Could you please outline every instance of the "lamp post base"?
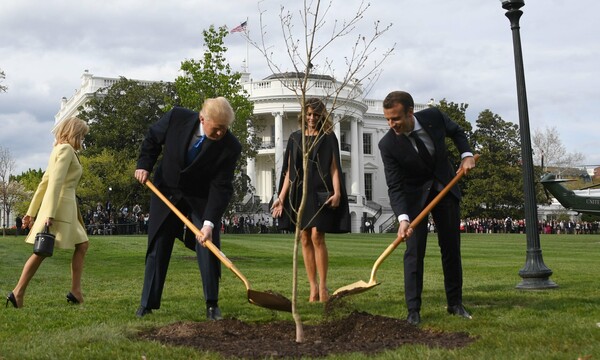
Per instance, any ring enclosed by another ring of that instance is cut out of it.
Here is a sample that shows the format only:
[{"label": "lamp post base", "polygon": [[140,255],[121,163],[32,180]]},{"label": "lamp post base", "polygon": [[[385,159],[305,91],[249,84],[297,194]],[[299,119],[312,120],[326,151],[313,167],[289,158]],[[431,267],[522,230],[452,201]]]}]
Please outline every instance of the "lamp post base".
[{"label": "lamp post base", "polygon": [[516,286],[516,289],[523,290],[538,290],[553,289],[558,288],[558,285],[551,280],[547,277],[545,278],[524,278],[523,281]]},{"label": "lamp post base", "polygon": [[552,270],[546,267],[543,261],[542,256],[541,249],[536,250],[528,250],[527,253],[525,266],[519,271],[519,275],[523,278],[522,282],[516,286],[517,289],[526,290],[537,290],[558,288],[558,285],[548,278],[552,275]]}]

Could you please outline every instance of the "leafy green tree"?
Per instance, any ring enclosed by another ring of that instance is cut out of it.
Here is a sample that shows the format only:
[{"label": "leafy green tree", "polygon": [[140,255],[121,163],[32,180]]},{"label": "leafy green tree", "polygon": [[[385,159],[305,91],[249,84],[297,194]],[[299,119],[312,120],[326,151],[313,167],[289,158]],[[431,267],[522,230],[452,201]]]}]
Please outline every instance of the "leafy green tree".
[{"label": "leafy green tree", "polygon": [[176,78],[175,87],[180,100],[181,106],[199,111],[205,99],[222,96],[228,99],[236,114],[235,120],[231,127],[232,133],[238,138],[242,145],[242,154],[236,170],[236,177],[234,185],[234,193],[230,207],[234,204],[242,202],[244,197],[253,189],[245,173],[248,158],[255,158],[260,142],[252,129],[253,103],[248,100],[248,95],[240,83],[241,73],[233,72],[226,60],[227,49],[224,45],[224,38],[229,34],[225,27],[216,28],[212,26],[203,32],[205,51],[202,59],[198,60],[190,59],[183,61],[181,65],[182,75]]},{"label": "leafy green tree", "polygon": [[159,82],[149,83],[143,83],[121,77],[119,81],[109,87],[98,90],[84,107],[79,108],[79,117],[89,123],[90,131],[85,140],[87,149],[81,153],[85,155],[93,155],[101,153],[105,149],[111,149],[121,156],[121,160],[133,160],[137,159],[140,145],[147,131],[148,127],[170,109],[172,104],[177,101],[173,85],[168,83]]},{"label": "leafy green tree", "polygon": [[21,200],[16,202],[14,209],[18,214],[25,214],[29,206],[31,198],[42,178],[44,171],[41,169],[33,170],[35,169],[30,169],[18,175],[11,177],[16,181],[20,183],[23,187],[24,192],[24,196]]},{"label": "leafy green tree", "polygon": [[101,153],[91,156],[81,156],[81,162],[84,169],[78,192],[78,196],[81,198],[82,206],[82,213],[95,207],[96,203],[100,202],[103,206],[110,201],[113,209],[117,210],[124,206],[132,207],[134,203],[138,202],[149,203],[149,195],[140,187],[138,182],[133,176],[135,169],[135,161],[117,161],[121,156],[118,152],[108,149],[103,149]]},{"label": "leafy green tree", "polygon": [[484,110],[479,115],[477,121],[477,128],[472,135],[477,151],[481,156],[476,168],[469,176],[469,196],[464,198],[462,209],[464,217],[479,217],[502,218],[509,216],[516,218],[523,218],[523,178],[521,172],[520,140],[518,126],[512,123],[504,121],[499,115],[493,113],[489,110]]},{"label": "leafy green tree", "polygon": [[[446,114],[455,122],[461,126],[468,138],[472,140],[472,125],[466,118],[466,111],[469,105],[465,103],[459,103],[449,102],[445,99],[443,99],[435,106],[441,111]],[[456,168],[460,165],[461,159],[457,149],[452,140],[446,138],[446,144],[448,148],[450,160]]]}]

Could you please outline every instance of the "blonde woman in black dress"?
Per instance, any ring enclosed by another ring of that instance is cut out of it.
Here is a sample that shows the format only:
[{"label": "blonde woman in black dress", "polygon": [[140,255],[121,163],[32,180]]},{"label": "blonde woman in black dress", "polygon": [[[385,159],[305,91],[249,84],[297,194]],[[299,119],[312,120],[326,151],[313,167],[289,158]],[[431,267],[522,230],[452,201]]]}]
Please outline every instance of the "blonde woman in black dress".
[{"label": "blonde woman in black dress", "polygon": [[304,139],[309,156],[308,167],[307,196],[302,218],[298,220],[296,215],[302,198],[302,183],[304,178],[302,132],[299,130],[292,133],[288,141],[280,178],[279,195],[275,198],[271,208],[273,217],[279,218],[279,228],[295,232],[296,224],[300,222],[303,258],[310,287],[309,302],[325,302],[330,298],[327,286],[328,253],[325,241],[325,233],[346,233],[350,231],[350,219],[347,195],[342,175],[339,145],[337,138],[333,131],[333,125],[322,101],[316,98],[309,98],[305,103]]}]

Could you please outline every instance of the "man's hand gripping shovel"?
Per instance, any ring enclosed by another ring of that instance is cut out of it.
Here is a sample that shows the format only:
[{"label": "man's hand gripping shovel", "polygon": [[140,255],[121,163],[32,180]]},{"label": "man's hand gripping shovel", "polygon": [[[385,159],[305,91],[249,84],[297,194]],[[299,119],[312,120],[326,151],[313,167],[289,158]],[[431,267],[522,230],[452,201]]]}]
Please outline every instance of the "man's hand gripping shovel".
[{"label": "man's hand gripping shovel", "polygon": [[[375,262],[371,272],[370,278],[368,282],[360,281],[344,286],[335,290],[329,301],[333,301],[344,296],[361,293],[366,291],[380,284],[376,279],[376,274],[379,267],[388,256],[395,250],[397,246],[406,239],[403,237],[397,237],[386,249]],[[431,211],[450,190],[464,175],[464,171],[462,167],[456,175],[446,186],[421,212],[410,224],[410,228],[416,227]],[[479,158],[479,154],[474,156],[475,162]]]},{"label": "man's hand gripping shovel", "polygon": [[[225,255],[225,254],[210,241],[205,241],[204,245],[226,266],[243,282],[247,290],[248,301],[253,304],[266,308],[275,310],[291,312],[292,308],[291,301],[282,295],[271,291],[263,292],[257,291],[250,288],[250,284],[246,278]],[[186,217],[153,185],[151,181],[148,180],[144,183],[175,213],[194,234],[198,235],[202,235],[201,231]]]}]

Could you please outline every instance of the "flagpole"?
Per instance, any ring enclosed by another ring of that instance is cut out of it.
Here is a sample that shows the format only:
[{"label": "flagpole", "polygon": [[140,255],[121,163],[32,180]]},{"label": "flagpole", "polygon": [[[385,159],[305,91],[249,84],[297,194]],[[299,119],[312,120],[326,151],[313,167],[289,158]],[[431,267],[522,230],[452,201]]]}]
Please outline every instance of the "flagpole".
[{"label": "flagpole", "polygon": [[247,17],[246,21],[243,22],[229,31],[230,34],[236,32],[243,32],[246,38],[246,58],[243,62],[244,64],[242,69],[246,74],[249,70],[249,64],[248,66],[249,60],[249,32],[247,27],[248,19]]},{"label": "flagpole", "polygon": [[246,35],[246,68],[245,72],[248,73],[249,73],[249,37],[248,22],[248,18],[247,16],[246,23],[246,28],[247,32]]}]

